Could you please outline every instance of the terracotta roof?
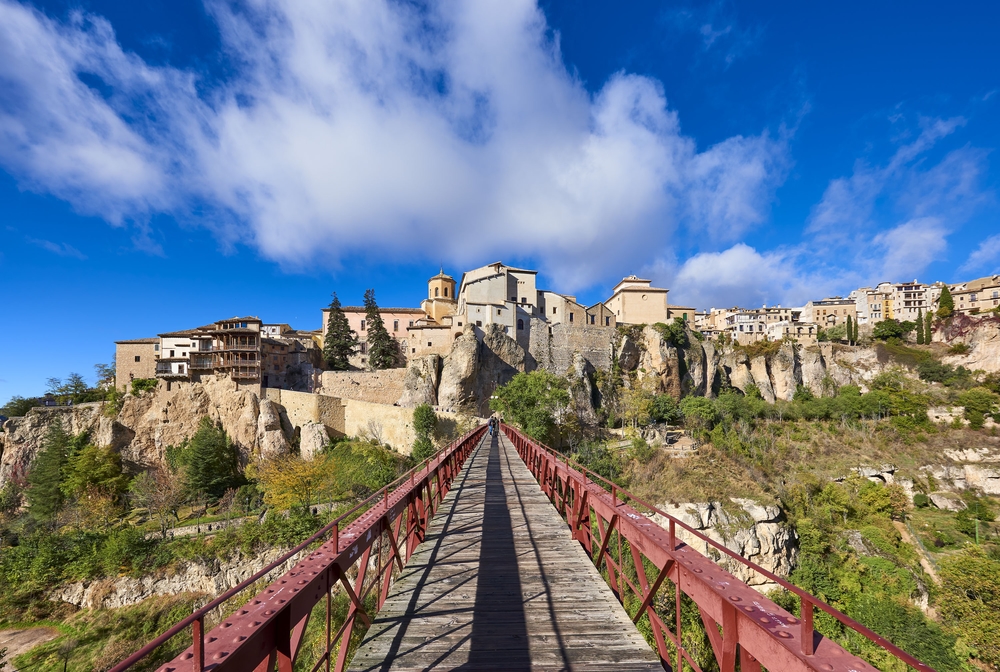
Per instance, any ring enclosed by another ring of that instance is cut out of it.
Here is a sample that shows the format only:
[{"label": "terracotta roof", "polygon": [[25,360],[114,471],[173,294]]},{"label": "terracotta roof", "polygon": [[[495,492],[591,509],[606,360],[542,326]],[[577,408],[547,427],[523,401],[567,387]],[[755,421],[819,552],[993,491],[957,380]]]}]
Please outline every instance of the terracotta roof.
[{"label": "terracotta roof", "polygon": [[[986,288],[1000,286],[1000,275],[995,275],[977,279],[964,283],[960,283],[951,291],[965,292],[975,292],[980,291]],[[965,289],[960,289],[963,284]]]},{"label": "terracotta roof", "polygon": [[123,340],[115,341],[116,344],[152,344],[159,343],[159,337],[152,337],[150,338],[143,338],[139,339]]}]

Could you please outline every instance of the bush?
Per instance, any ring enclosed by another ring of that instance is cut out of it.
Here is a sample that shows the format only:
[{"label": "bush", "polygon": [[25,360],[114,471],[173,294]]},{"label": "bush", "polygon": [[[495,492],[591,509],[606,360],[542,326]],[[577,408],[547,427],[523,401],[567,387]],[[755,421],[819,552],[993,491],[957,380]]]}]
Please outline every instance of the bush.
[{"label": "bush", "polygon": [[14,395],[4,406],[0,407],[0,415],[8,417],[23,417],[32,408],[41,404],[37,398],[27,398]]},{"label": "bush", "polygon": [[948,353],[952,355],[962,355],[967,354],[971,351],[968,345],[964,343],[958,343],[953,345],[948,349]]},{"label": "bush", "polygon": [[656,323],[652,326],[660,335],[666,343],[678,348],[685,348],[689,346],[690,342],[687,333],[687,326],[684,320],[680,318],[675,318],[671,324],[660,323]]},{"label": "bush", "polygon": [[916,508],[927,508],[930,504],[930,498],[926,494],[920,493],[916,493],[913,498],[913,503]]},{"label": "bush", "polygon": [[699,429],[711,429],[718,419],[718,414],[715,406],[711,400],[703,397],[689,396],[682,400],[680,404],[680,408],[685,420],[685,424],[691,427]]},{"label": "bush", "polygon": [[654,397],[650,413],[652,421],[674,425],[680,423],[683,419],[678,402],[671,395],[665,394],[661,394]]},{"label": "bush", "polygon": [[517,425],[527,434],[534,439],[545,443],[552,443],[555,436],[555,415],[567,407],[570,400],[567,380],[542,369],[538,369],[529,373],[518,373],[505,385],[497,389],[490,401],[490,408],[501,413],[506,420]]},{"label": "bush", "polygon": [[156,378],[139,378],[131,380],[131,393],[134,395],[138,395],[142,392],[155,390],[158,382]]}]

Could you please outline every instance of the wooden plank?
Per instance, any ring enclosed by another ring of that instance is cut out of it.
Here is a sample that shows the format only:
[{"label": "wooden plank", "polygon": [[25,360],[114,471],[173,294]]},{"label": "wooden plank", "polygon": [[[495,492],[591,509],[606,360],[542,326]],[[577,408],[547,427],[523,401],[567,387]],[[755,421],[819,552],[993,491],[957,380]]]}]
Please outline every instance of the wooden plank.
[{"label": "wooden plank", "polygon": [[427,535],[397,579],[387,599],[351,663],[351,670],[564,670],[590,671],[599,669],[662,670],[657,656],[637,631],[615,597],[505,437],[486,437],[467,461],[429,527]]}]

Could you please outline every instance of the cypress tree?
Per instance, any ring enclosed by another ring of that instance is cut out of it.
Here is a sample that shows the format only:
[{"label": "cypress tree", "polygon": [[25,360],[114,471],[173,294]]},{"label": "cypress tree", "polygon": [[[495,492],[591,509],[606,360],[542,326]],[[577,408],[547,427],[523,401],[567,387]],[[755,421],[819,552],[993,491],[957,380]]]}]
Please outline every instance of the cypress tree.
[{"label": "cypress tree", "polygon": [[359,341],[357,335],[351,328],[336,293],[333,293],[333,299],[330,305],[327,327],[327,331],[324,341],[323,355],[327,366],[333,370],[347,370],[349,366],[349,359],[356,349]]},{"label": "cypress tree", "polygon": [[368,338],[368,360],[371,369],[387,369],[396,366],[398,359],[398,347],[395,341],[388,332],[381,317],[375,298],[374,289],[367,289],[364,296],[364,304],[366,311]]},{"label": "cypress tree", "polygon": [[925,318],[925,344],[930,344],[932,340],[932,329],[933,311],[929,311]]},{"label": "cypress tree", "polygon": [[852,317],[848,314],[847,319],[846,337],[850,345],[854,345],[854,323]]},{"label": "cypress tree", "polygon": [[64,501],[61,485],[70,447],[70,437],[63,428],[61,421],[57,418],[47,431],[42,449],[37,456],[28,477],[29,487],[25,494],[31,516],[37,520],[45,522],[51,522],[63,507]]},{"label": "cypress tree", "polygon": [[938,309],[937,313],[939,318],[944,319],[950,318],[954,311],[954,300],[947,285],[943,286],[941,294],[938,301]]},{"label": "cypress tree", "polygon": [[918,316],[916,322],[916,341],[918,345],[923,345],[926,343],[924,322],[922,309],[918,308]]}]

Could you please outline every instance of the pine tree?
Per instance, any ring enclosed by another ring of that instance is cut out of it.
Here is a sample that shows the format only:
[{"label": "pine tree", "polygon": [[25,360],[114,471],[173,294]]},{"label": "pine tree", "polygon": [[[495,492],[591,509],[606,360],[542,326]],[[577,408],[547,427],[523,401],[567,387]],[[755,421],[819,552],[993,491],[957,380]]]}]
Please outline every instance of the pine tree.
[{"label": "pine tree", "polygon": [[332,299],[327,326],[327,331],[324,341],[323,355],[327,366],[333,370],[347,370],[349,366],[349,358],[355,351],[359,343],[357,335],[351,328],[335,292]]},{"label": "pine tree", "polygon": [[854,322],[852,316],[848,315],[847,318],[847,322],[846,337],[849,344],[854,345]]},{"label": "pine tree", "polygon": [[29,487],[25,494],[31,516],[37,520],[46,522],[52,521],[63,507],[64,497],[60,487],[67,462],[71,438],[64,429],[60,420],[56,420],[47,430],[42,449],[37,456],[28,477]]},{"label": "pine tree", "polygon": [[918,308],[918,316],[916,322],[916,341],[918,345],[923,345],[926,343],[925,336],[925,330],[922,309]]},{"label": "pine tree", "polygon": [[925,336],[925,344],[930,344],[932,340],[933,311],[929,311],[925,318],[925,330],[924,328]]},{"label": "pine tree", "polygon": [[186,465],[187,484],[193,494],[206,496],[212,499],[219,499],[230,487],[238,487],[245,482],[238,468],[238,452],[222,428],[215,425],[206,417],[201,420],[199,427],[186,449],[186,454],[183,459]]},{"label": "pine tree", "polygon": [[364,296],[364,304],[366,311],[368,338],[368,361],[371,369],[386,369],[396,367],[398,360],[398,346],[386,329],[377,305],[373,289],[367,289]]},{"label": "pine tree", "polygon": [[947,285],[943,286],[941,294],[938,301],[938,309],[937,313],[939,318],[943,319],[947,319],[951,317],[954,311],[954,300]]}]

